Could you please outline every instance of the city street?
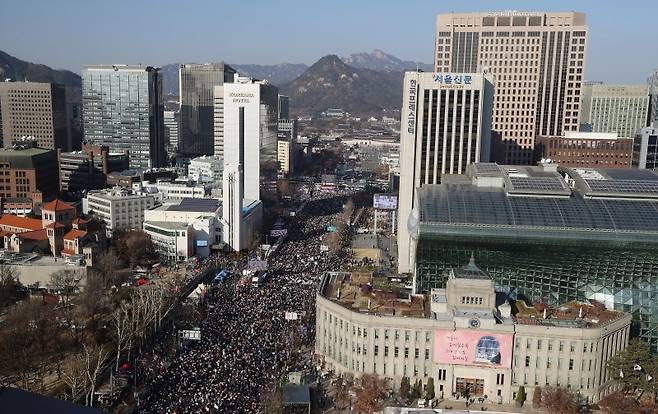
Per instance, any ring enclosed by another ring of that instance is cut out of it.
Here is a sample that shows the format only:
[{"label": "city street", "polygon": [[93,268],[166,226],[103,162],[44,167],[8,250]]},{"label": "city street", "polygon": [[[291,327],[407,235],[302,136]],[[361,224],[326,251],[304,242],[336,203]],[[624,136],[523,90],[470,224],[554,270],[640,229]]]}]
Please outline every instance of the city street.
[{"label": "city street", "polygon": [[[287,372],[294,371],[311,372],[311,347],[303,347],[313,342],[315,289],[322,272],[339,267],[346,258],[342,250],[336,254],[320,253],[320,240],[326,226],[334,222],[347,198],[341,197],[320,199],[316,197],[288,226],[288,237],[269,261],[269,279],[265,286],[238,285],[235,272],[225,281],[210,289],[204,301],[206,317],[200,324],[202,340],[180,351],[168,368],[162,370],[153,383],[147,386],[148,391],[140,400],[138,412],[159,413],[236,412],[255,413],[264,412],[259,402],[262,390],[279,380]],[[285,312],[295,312],[300,316],[297,321],[285,320]],[[299,355],[300,349],[307,349],[308,355]],[[159,360],[163,367],[167,365],[164,356]]]}]

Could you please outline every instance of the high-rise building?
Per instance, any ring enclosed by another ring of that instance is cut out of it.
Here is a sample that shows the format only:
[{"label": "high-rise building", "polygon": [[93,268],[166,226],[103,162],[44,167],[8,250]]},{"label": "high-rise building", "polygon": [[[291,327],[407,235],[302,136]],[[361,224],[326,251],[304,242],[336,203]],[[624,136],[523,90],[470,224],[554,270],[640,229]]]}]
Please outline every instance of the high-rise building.
[{"label": "high-rise building", "polygon": [[649,94],[645,85],[608,85],[597,82],[586,82],[582,88],[581,101],[581,130],[589,132],[608,133],[616,133],[620,138],[633,138],[639,129],[646,126],[649,106]]},{"label": "high-rise building", "polygon": [[0,175],[4,178],[0,185],[0,198],[34,198],[33,194],[38,192],[42,195],[38,198],[49,198],[58,194],[59,190],[57,153],[53,150],[38,148],[2,148],[0,152]]},{"label": "high-rise building", "polygon": [[83,128],[86,141],[95,144],[108,146],[110,151],[120,153],[129,150],[131,167],[144,169],[164,166],[166,162],[163,115],[162,80],[160,69],[148,66],[112,65],[91,65],[84,68],[82,76]]},{"label": "high-rise building", "polygon": [[658,171],[658,126],[654,122],[653,126],[642,128],[635,136],[633,144],[633,167]]},{"label": "high-rise building", "polygon": [[81,151],[69,152],[63,152],[58,149],[57,153],[59,168],[60,191],[64,192],[69,191],[94,190],[104,188],[106,184],[107,175],[112,172],[123,171],[129,169],[129,153],[109,153],[109,148],[105,146],[95,146],[83,144]]},{"label": "high-rise building", "polygon": [[658,176],[655,172],[635,169],[611,169],[563,168],[551,163],[538,166],[502,166],[495,164],[472,164],[465,175],[446,176],[440,185],[426,185],[418,190],[418,201],[408,225],[415,241],[413,251],[415,292],[430,292],[434,288],[444,288],[446,283],[445,271],[464,262],[473,254],[480,267],[490,272],[499,291],[506,291],[510,299],[522,297],[555,305],[572,300],[596,300],[611,308],[633,314],[636,332],[658,347],[658,302],[654,299],[658,292]]},{"label": "high-rise building", "polygon": [[630,168],[633,155],[633,138],[620,138],[614,133],[580,132],[566,131],[563,137],[538,137],[536,145],[537,158],[547,159],[564,167],[587,168]]},{"label": "high-rise building", "polygon": [[658,69],[652,73],[648,79],[648,84],[650,99],[649,118],[647,124],[648,126],[653,124],[658,125]]},{"label": "high-rise building", "polygon": [[285,95],[279,95],[278,98],[278,118],[281,119],[289,119],[289,97]]},{"label": "high-rise building", "polygon": [[415,203],[416,190],[423,185],[440,183],[443,174],[462,174],[468,165],[475,162],[488,162],[490,157],[493,95],[494,87],[489,76],[479,73],[432,73],[406,72],[403,83],[403,106],[401,115],[400,148],[400,185],[398,209],[399,219],[398,252],[399,271],[403,273],[411,271],[409,259],[411,241],[406,224]]},{"label": "high-rise building", "polygon": [[5,147],[10,147],[14,141],[24,136],[32,136],[36,138],[38,147],[49,149],[61,148],[67,150],[72,150],[71,136],[67,130],[67,122],[65,89],[62,85],[49,83],[25,82],[0,82],[0,142]]},{"label": "high-rise building", "polygon": [[240,134],[244,134],[244,161],[242,165],[244,172],[244,197],[249,200],[260,200],[260,185],[263,180],[276,179],[277,167],[278,92],[277,88],[266,81],[259,81],[244,77],[236,77],[234,83],[228,83],[220,87],[216,87],[215,96],[223,91],[223,116],[221,121],[223,130],[224,150],[223,158],[225,168],[229,165],[237,165],[239,160],[238,143]]},{"label": "high-rise building", "polygon": [[209,64],[182,64],[179,69],[180,107],[180,138],[178,144],[178,152],[191,157],[214,154],[214,88],[233,81],[235,70],[231,67],[223,63],[213,63]]},{"label": "high-rise building", "polygon": [[[295,167],[297,151],[297,121],[295,120],[285,119],[279,118],[278,127],[277,160],[278,159],[280,172],[286,175],[292,173]],[[281,103],[281,95],[279,95],[279,103]]]},{"label": "high-rise building", "polygon": [[175,153],[178,147],[179,136],[180,130],[180,111],[164,111],[164,126],[165,144],[169,153]]},{"label": "high-rise building", "polygon": [[484,13],[458,13],[442,14],[437,17],[435,68],[437,72],[481,72],[487,70],[492,74],[495,86],[495,97],[493,121],[496,143],[494,154],[497,160],[510,164],[528,164],[532,162],[535,140],[536,136],[560,136],[565,131],[577,131],[579,126],[580,98],[588,39],[588,30],[585,14],[572,12],[556,13],[507,11]]}]

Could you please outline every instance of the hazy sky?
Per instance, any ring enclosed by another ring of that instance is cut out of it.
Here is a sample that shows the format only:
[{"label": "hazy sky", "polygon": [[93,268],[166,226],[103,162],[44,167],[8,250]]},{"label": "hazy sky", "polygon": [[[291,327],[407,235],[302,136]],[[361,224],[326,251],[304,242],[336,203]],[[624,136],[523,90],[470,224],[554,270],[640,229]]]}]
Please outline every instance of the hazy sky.
[{"label": "hazy sky", "polygon": [[137,63],[160,65],[176,62],[205,62],[223,60],[228,62],[269,64],[285,62],[310,64],[326,54],[334,53],[340,56],[379,48],[402,59],[432,62],[436,14],[449,11],[532,10],[565,11],[573,10],[586,12],[590,29],[590,43],[588,52],[587,79],[621,83],[644,83],[649,72],[658,67],[658,44],[656,28],[658,0],[542,0],[509,0],[505,1],[483,0],[452,1],[438,0],[177,0],[0,0],[0,49],[19,58],[79,72],[83,64],[112,63]]}]

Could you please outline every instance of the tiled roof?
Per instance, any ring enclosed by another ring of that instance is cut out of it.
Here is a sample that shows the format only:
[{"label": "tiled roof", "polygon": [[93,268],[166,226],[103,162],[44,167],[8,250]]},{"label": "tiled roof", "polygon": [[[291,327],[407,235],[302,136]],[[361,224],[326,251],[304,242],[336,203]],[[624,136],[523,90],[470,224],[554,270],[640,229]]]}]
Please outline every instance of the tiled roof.
[{"label": "tiled roof", "polygon": [[55,222],[54,222],[47,225],[46,228],[61,228],[66,227],[63,224]]},{"label": "tiled roof", "polygon": [[0,216],[0,225],[4,225],[23,229],[27,231],[32,230],[38,230],[42,228],[42,222],[40,219],[36,219],[27,217],[20,217],[15,215],[9,214],[4,215]]},{"label": "tiled roof", "polygon": [[17,234],[19,235],[17,236],[22,239],[28,240],[39,241],[47,240],[48,238],[45,229],[41,229],[39,230],[31,231]]},{"label": "tiled roof", "polygon": [[87,224],[88,222],[88,221],[79,217],[77,217],[71,222],[74,224]]},{"label": "tiled roof", "polygon": [[58,199],[56,199],[42,206],[42,210],[53,211],[74,210],[75,210],[75,207]]},{"label": "tiled roof", "polygon": [[88,232],[76,229],[71,230],[65,234],[63,238],[66,240],[73,240],[78,237],[84,237],[87,233]]}]

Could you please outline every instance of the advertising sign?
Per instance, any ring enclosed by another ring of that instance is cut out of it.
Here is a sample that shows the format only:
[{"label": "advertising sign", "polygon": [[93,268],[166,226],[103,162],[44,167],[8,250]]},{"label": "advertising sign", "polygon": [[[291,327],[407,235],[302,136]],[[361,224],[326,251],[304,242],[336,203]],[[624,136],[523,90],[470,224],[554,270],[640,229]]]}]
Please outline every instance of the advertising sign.
[{"label": "advertising sign", "polygon": [[377,209],[388,210],[397,210],[397,201],[398,200],[397,195],[393,194],[374,194],[373,199],[373,208]]},{"label": "advertising sign", "polygon": [[181,338],[184,339],[190,340],[197,341],[201,340],[201,331],[199,330],[181,330],[180,333]]},{"label": "advertising sign", "polygon": [[285,319],[288,320],[297,320],[298,318],[298,314],[295,312],[285,312]]},{"label": "advertising sign", "polygon": [[513,334],[500,334],[474,330],[463,330],[451,331],[439,330],[435,332],[434,354],[433,358],[435,363],[467,365],[495,366],[499,367],[510,368],[513,342]]},{"label": "advertising sign", "polygon": [[285,229],[274,229],[270,231],[270,236],[273,237],[278,237],[287,235],[287,230]]}]

